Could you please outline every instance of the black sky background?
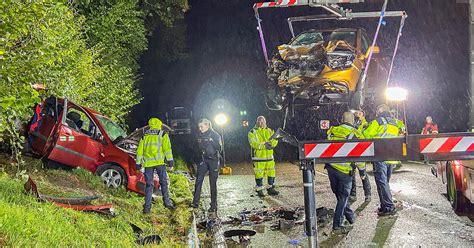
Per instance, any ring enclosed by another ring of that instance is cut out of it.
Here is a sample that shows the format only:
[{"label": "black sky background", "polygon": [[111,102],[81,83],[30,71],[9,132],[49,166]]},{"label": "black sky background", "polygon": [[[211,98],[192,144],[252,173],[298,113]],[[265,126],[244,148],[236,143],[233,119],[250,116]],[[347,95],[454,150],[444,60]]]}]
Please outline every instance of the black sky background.
[{"label": "black sky background", "polygon": [[[195,120],[205,116],[210,119],[221,110],[216,109],[220,104],[231,119],[231,123],[226,126],[226,149],[229,159],[239,161],[249,152],[246,135],[248,129],[242,127],[241,121],[247,118],[252,126],[257,115],[269,116],[269,126],[275,129],[282,125],[281,113],[268,111],[265,107],[262,91],[266,83],[265,64],[260,44],[252,4],[258,1],[233,0],[190,0],[191,9],[186,15],[187,33],[187,57],[172,62],[162,59],[157,53],[158,39],[151,37],[149,41],[149,49],[141,58],[142,79],[139,87],[144,100],[132,111],[130,124],[132,128],[144,126],[150,116],[158,116],[164,119],[164,114],[171,106],[185,106],[192,110]],[[407,107],[409,133],[419,133],[426,115],[432,115],[441,132],[466,131],[469,117],[469,92],[468,5],[451,0],[390,0],[387,10],[405,10],[408,15],[394,66],[392,81],[410,91]],[[276,50],[276,46],[287,42],[291,37],[286,21],[286,17],[322,13],[320,9],[305,7],[265,9],[260,11],[270,57]],[[331,118],[340,113],[337,109],[325,108],[319,112],[303,111],[291,122],[290,131],[301,139],[313,139],[321,137],[316,120],[320,118]],[[335,22],[296,24],[296,33],[311,28],[340,27],[364,27],[372,36],[378,23],[376,18],[369,20],[360,20]],[[381,49],[380,58],[391,57],[400,19],[387,19],[387,24],[383,26],[377,43]],[[370,3],[343,5],[357,11],[380,10],[382,4]],[[240,110],[247,110],[247,116],[239,116]]]}]

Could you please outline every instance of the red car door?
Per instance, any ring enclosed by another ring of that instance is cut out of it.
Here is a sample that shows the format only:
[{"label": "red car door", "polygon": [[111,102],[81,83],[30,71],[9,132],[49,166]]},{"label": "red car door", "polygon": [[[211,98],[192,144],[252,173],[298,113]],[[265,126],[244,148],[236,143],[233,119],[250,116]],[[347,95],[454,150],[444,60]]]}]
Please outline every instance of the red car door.
[{"label": "red car door", "polygon": [[30,121],[28,128],[28,142],[30,149],[31,147],[32,152],[40,156],[45,156],[49,151],[51,146],[54,142],[56,136],[55,130],[57,126],[60,122],[59,117],[62,111],[62,104],[57,103],[57,98],[52,97],[45,100],[41,103],[36,105],[34,109],[34,114]]},{"label": "red car door", "polygon": [[97,133],[99,130],[96,125],[86,112],[82,108],[71,103],[66,103],[67,107],[67,114],[62,119],[58,132],[58,137],[54,146],[49,156],[49,159],[74,167],[80,167],[91,171],[95,171],[96,166],[101,163],[103,147],[103,144],[93,138],[98,137]]}]

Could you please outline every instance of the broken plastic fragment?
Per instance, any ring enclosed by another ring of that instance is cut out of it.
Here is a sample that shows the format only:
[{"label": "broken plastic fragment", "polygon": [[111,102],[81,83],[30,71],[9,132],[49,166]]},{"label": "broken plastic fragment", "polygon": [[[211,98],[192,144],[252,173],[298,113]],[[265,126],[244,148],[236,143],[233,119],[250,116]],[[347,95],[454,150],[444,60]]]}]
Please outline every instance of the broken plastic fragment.
[{"label": "broken plastic fragment", "polygon": [[295,245],[294,246],[300,245],[300,241],[298,240],[290,240],[287,242],[291,245]]}]

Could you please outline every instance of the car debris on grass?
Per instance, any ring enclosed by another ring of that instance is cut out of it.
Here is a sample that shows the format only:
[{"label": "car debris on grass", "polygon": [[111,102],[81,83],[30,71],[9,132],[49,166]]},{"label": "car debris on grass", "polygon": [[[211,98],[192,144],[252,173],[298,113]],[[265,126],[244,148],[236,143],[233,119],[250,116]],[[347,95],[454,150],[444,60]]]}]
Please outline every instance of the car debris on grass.
[{"label": "car debris on grass", "polygon": [[94,205],[90,202],[102,198],[99,196],[89,196],[69,198],[51,196],[47,195],[40,194],[35,183],[29,175],[27,182],[24,185],[25,193],[30,194],[37,198],[40,202],[50,202],[58,206],[75,210],[80,211],[90,212],[94,212],[107,215],[115,218],[115,214],[112,204],[108,204]]},{"label": "car debris on grass", "polygon": [[[51,203],[43,203],[38,201],[36,197],[25,195],[23,185],[26,180],[14,176],[14,168],[9,169],[0,159],[0,165],[6,172],[0,173],[0,227],[0,237],[4,245],[31,246],[101,246],[105,245],[132,247],[146,242],[145,238],[139,241],[129,223],[134,223],[142,229],[143,234],[139,239],[154,235],[159,235],[161,241],[160,245],[167,246],[178,246],[187,244],[187,230],[191,227],[192,215],[185,203],[191,200],[191,193],[188,180],[184,175],[170,174],[171,185],[170,189],[173,197],[178,197],[177,209],[173,212],[161,206],[161,200],[156,201],[151,215],[145,216],[140,212],[143,202],[143,197],[135,193],[122,188],[112,190],[105,187],[98,177],[83,169],[67,170],[47,170],[26,164],[26,174],[33,176],[41,194],[51,200],[66,199],[64,205],[71,199],[74,203],[91,201],[87,204],[100,205],[111,203],[117,215],[115,218],[105,218],[101,215],[63,208]],[[28,158],[27,162],[36,163]]]}]

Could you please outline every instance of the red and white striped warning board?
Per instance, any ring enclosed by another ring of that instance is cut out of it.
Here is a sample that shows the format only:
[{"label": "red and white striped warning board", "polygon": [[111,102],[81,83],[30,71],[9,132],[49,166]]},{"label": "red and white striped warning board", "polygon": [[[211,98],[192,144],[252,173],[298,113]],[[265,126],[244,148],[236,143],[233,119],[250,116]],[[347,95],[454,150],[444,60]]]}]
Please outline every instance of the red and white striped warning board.
[{"label": "red and white striped warning board", "polygon": [[450,137],[434,138],[430,138],[420,139],[420,153],[438,153],[459,152],[463,152],[474,151],[474,136],[461,136],[459,137]]},{"label": "red and white striped warning board", "polygon": [[361,0],[309,0],[274,0],[276,1],[255,3],[253,8],[259,8],[280,7],[286,7],[303,5],[318,6],[322,4],[329,4],[350,3],[359,3],[363,1]]},{"label": "red and white striped warning board", "polygon": [[334,143],[317,143],[304,144],[304,150],[305,158],[333,158],[356,157],[367,157],[374,156],[374,142],[369,141],[365,142],[356,142]]},{"label": "red and white striped warning board", "polygon": [[[259,8],[278,7],[284,7],[300,5],[304,5],[308,4],[308,1],[288,0],[277,0],[279,1],[269,2],[264,2],[256,3],[254,4],[254,8]],[[301,3],[298,3],[299,2]]]}]

